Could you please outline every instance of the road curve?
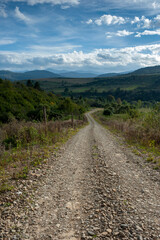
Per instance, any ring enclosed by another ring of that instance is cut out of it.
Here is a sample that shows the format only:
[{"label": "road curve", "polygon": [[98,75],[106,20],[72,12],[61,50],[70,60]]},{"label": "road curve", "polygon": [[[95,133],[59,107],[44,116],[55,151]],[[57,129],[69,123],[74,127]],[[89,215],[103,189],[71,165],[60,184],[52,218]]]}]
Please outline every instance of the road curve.
[{"label": "road curve", "polygon": [[58,240],[113,239],[132,239],[143,240],[160,239],[160,182],[159,173],[149,168],[147,164],[140,157],[136,156],[114,136],[108,131],[98,124],[92,117],[89,112],[87,116],[89,124],[78,132],[75,136],[66,143],[61,151],[60,155],[54,161],[50,161],[50,169],[36,191],[35,202],[32,206],[33,210],[23,228],[22,239],[47,240],[47,239]]}]

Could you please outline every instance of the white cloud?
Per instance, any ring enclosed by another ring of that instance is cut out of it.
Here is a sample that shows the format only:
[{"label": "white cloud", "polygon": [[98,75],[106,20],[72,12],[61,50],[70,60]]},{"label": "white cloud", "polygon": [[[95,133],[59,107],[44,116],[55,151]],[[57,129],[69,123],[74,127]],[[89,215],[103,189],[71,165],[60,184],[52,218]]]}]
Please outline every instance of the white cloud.
[{"label": "white cloud", "polygon": [[110,25],[120,24],[124,24],[126,23],[126,19],[125,19],[122,17],[115,16],[109,15],[104,15],[99,18],[95,20],[95,23],[99,26],[103,25],[101,24]]},{"label": "white cloud", "polygon": [[136,16],[134,19],[134,20],[131,21],[131,24],[137,24],[137,27],[140,28],[150,28],[152,25],[152,20],[149,19],[144,16],[143,16],[140,18]]},{"label": "white cloud", "polygon": [[94,20],[90,19],[86,22],[88,25],[93,23],[93,21]]},{"label": "white cloud", "polygon": [[135,16],[134,20],[131,21],[131,24],[133,24],[137,23],[141,21],[139,17]]},{"label": "white cloud", "polygon": [[72,6],[77,5],[79,4],[79,0],[12,0],[10,1],[17,2],[27,2],[28,4],[34,6],[32,5],[40,4],[44,4],[46,3],[54,5],[70,5]]},{"label": "white cloud", "polygon": [[144,17],[144,15],[142,18],[143,26],[141,27],[146,28],[150,28],[152,23],[152,20],[149,19]]},{"label": "white cloud", "polygon": [[2,3],[1,5],[0,3],[0,17],[2,17],[6,18],[7,16],[7,14],[5,10],[6,6]]},{"label": "white cloud", "polygon": [[156,45],[151,45],[132,47],[123,48],[119,49],[115,48],[109,49],[97,49],[92,51],[88,53],[85,53],[81,51],[74,51],[70,53],[51,53],[48,51],[44,52],[40,50],[36,53],[31,50],[30,52],[17,53],[15,52],[6,52],[0,51],[0,62],[1,68],[5,68],[5,66],[12,68],[12,69],[17,68],[21,69],[26,68],[24,69],[45,68],[43,69],[52,68],[69,68],[67,69],[83,67],[82,68],[89,67],[105,69],[120,68],[127,69],[128,67],[132,68],[139,67],[156,65],[160,64],[160,44],[154,44]]},{"label": "white cloud", "polygon": [[158,15],[153,19],[156,21],[160,21],[160,15]]},{"label": "white cloud", "polygon": [[126,30],[122,30],[122,31],[119,30],[116,35],[121,37],[128,36],[133,34],[133,32],[130,32]]},{"label": "white cloud", "polygon": [[145,30],[144,32],[138,33],[137,34],[135,37],[138,37],[150,35],[160,35],[160,29],[156,29],[158,30]]},{"label": "white cloud", "polygon": [[16,41],[17,40],[13,39],[3,38],[5,39],[0,39],[0,45],[9,45],[15,43]]},{"label": "white cloud", "polygon": [[62,9],[64,10],[70,8],[70,6],[66,5],[62,5],[61,8]]},{"label": "white cloud", "polygon": [[81,48],[83,46],[79,45],[69,45],[53,46],[47,46],[37,45],[33,45],[27,48],[31,49],[36,53],[40,53],[38,52],[45,53],[47,52],[52,53],[64,53],[69,51],[73,51],[73,49]]},{"label": "white cloud", "polygon": [[15,16],[19,19],[25,22],[26,23],[31,23],[32,21],[29,17],[25,16],[19,9],[19,7],[16,7],[15,10]]},{"label": "white cloud", "polygon": [[160,3],[154,2],[153,1],[152,6],[155,10],[156,9],[160,8]]},{"label": "white cloud", "polygon": [[134,34],[134,32],[130,32],[126,30],[120,30],[115,33],[116,32],[106,32],[106,38],[110,38],[114,36],[123,37],[128,36]]}]

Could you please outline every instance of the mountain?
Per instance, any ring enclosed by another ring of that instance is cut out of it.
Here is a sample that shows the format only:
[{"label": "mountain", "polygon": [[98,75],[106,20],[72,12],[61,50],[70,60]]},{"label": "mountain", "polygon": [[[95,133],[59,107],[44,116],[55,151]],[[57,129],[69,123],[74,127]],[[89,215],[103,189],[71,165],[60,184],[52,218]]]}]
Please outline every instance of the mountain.
[{"label": "mountain", "polygon": [[107,73],[96,76],[99,78],[108,77],[114,77],[122,75],[128,74],[131,72],[129,71],[125,72],[113,73]]},{"label": "mountain", "polygon": [[33,71],[29,71],[24,73],[25,77],[25,79],[32,79],[47,78],[55,78],[62,77],[58,74],[56,74],[52,72],[44,70],[35,70]]},{"label": "mountain", "polygon": [[139,69],[131,73],[133,76],[133,74],[137,75],[141,75],[156,74],[160,74],[160,65],[156,65],[158,66],[147,67]]},{"label": "mountain", "polygon": [[71,72],[67,72],[61,73],[62,78],[63,77],[70,78],[93,78],[97,76],[97,74],[90,73],[78,72],[73,71]]},{"label": "mountain", "polygon": [[7,79],[12,81],[23,80],[33,79],[48,78],[60,78],[61,76],[61,75],[53,73],[48,71],[42,70],[38,70],[30,71],[22,73],[17,73],[9,71],[3,70],[1,71],[0,72],[0,78],[3,79]]},{"label": "mountain", "polygon": [[105,77],[111,77],[118,76],[120,74],[118,73],[105,73],[107,74],[103,74],[96,76],[100,78]]},{"label": "mountain", "polygon": [[0,73],[0,78],[2,79],[6,79],[14,81],[16,80],[20,80],[22,76],[22,73],[17,73],[5,70],[1,70]]}]

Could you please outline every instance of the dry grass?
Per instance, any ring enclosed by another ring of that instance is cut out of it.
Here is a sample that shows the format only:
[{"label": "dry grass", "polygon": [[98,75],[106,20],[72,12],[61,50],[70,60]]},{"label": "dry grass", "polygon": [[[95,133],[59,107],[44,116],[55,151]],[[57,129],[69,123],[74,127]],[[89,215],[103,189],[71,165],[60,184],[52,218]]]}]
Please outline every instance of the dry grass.
[{"label": "dry grass", "polygon": [[141,150],[147,150],[151,155],[146,159],[151,159],[150,161],[157,164],[158,168],[160,168],[160,114],[152,113],[151,112],[146,114],[147,115],[141,115],[140,118],[136,119],[130,119],[125,115],[114,115],[110,117],[106,117],[102,115],[102,111],[98,113],[93,116],[102,124],[112,131],[118,133],[122,134],[125,138],[127,142],[136,146]]},{"label": "dry grass", "polygon": [[14,180],[21,179],[26,179],[29,171],[32,167],[37,167],[44,162],[46,162],[49,157],[53,152],[57,150],[58,146],[65,142],[68,138],[76,132],[78,128],[82,126],[87,122],[85,118],[84,121],[80,120],[74,120],[74,129],[71,121],[59,121],[55,122],[51,121],[46,124],[42,123],[22,122],[14,121],[8,124],[4,124],[0,129],[0,192],[4,192],[12,189],[10,183],[14,178]]}]

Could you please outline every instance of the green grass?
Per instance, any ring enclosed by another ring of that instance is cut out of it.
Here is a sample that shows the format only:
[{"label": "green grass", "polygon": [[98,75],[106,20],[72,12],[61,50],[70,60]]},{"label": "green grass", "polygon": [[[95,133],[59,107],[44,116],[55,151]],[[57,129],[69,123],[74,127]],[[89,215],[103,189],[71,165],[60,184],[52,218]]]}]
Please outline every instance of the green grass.
[{"label": "green grass", "polygon": [[13,188],[12,184],[12,180],[24,179],[22,180],[24,180],[28,178],[29,171],[34,168],[38,168],[41,165],[47,163],[50,157],[53,153],[56,153],[61,146],[63,144],[70,138],[78,132],[80,128],[84,126],[87,123],[82,121],[74,128],[70,127],[67,125],[57,132],[57,129],[56,131],[50,134],[48,131],[47,136],[44,136],[43,142],[31,142],[26,146],[20,145],[14,148],[12,148],[1,153],[0,170],[0,193],[3,193],[7,191],[11,191]]},{"label": "green grass", "polygon": [[[159,141],[160,137],[160,133],[155,124],[155,128],[154,130],[154,125],[150,127],[150,123],[147,120],[148,114],[152,111],[149,109],[140,109],[140,113],[141,113],[138,118],[134,119],[129,119],[129,118],[128,114],[114,114],[110,116],[104,116],[102,111],[97,112],[93,114],[94,118],[107,129],[120,136],[123,136],[126,141],[126,143],[133,147],[133,153],[144,158],[146,161],[152,163],[154,169],[160,169],[160,146]],[[157,134],[159,134],[159,138],[157,138]]]}]

